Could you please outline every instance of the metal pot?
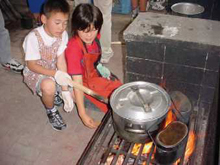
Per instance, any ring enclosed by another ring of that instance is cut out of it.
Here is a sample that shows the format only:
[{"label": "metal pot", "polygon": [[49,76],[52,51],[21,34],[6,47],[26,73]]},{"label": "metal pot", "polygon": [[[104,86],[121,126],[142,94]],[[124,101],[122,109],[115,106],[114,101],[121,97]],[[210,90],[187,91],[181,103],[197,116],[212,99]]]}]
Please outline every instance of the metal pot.
[{"label": "metal pot", "polygon": [[191,17],[200,18],[202,13],[204,12],[204,7],[198,4],[185,2],[179,2],[181,3],[176,3],[171,6],[172,13],[175,15],[182,16]]},{"label": "metal pot", "polygon": [[113,123],[115,130],[120,136],[128,141],[132,142],[143,143],[149,140],[149,134],[155,134],[159,128],[160,124],[165,118],[171,103],[170,98],[166,91],[158,85],[151,83],[141,81],[137,81],[125,84],[116,89],[111,96],[110,100],[110,104],[112,109],[112,113]]},{"label": "metal pot", "polygon": [[171,123],[166,127],[166,128],[156,135],[156,148],[155,159],[157,163],[163,165],[172,164],[175,162],[183,155],[185,147],[187,142],[188,128],[185,124],[179,121],[175,121]]},{"label": "metal pot", "polygon": [[191,101],[188,98],[188,97],[181,92],[179,91],[173,91],[169,93],[171,100],[174,106],[175,112],[173,109],[173,111],[177,117],[178,120],[186,124],[189,124],[189,120],[192,112],[192,108],[193,109]]}]

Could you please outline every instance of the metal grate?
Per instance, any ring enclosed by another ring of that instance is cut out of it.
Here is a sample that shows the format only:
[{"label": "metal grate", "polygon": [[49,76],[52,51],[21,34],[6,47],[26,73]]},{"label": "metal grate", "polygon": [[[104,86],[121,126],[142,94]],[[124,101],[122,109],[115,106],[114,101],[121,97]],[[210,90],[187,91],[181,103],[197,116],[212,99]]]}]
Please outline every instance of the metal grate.
[{"label": "metal grate", "polygon": [[[151,151],[149,155],[147,156],[143,154],[144,144],[141,144],[137,155],[132,154],[132,151],[134,147],[135,143],[131,143],[124,141],[126,140],[121,139],[116,135],[114,135],[114,140],[111,145],[107,151],[104,155],[103,159],[100,162],[101,165],[106,165],[106,161],[107,162],[110,162],[108,164],[115,165],[113,164],[131,165],[140,165],[150,163],[151,159],[154,149],[154,144],[151,148]],[[119,145],[118,148],[119,149],[114,149],[114,145]],[[118,144],[118,141],[120,141],[120,144]],[[122,161],[121,162],[121,163],[118,162]]]}]

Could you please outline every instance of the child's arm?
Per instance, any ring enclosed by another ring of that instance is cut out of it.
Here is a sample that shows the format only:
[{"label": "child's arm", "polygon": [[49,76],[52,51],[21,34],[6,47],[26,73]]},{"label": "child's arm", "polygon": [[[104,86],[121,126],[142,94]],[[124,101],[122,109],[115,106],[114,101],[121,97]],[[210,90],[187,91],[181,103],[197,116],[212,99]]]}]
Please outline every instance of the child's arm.
[{"label": "child's arm", "polygon": [[58,68],[58,70],[54,69],[47,69],[38,64],[37,65],[37,60],[27,60],[27,67],[33,72],[40,74],[54,77],[56,81],[59,85],[68,86],[73,86],[67,80],[72,78],[66,73],[66,66],[64,54],[62,55],[60,55],[57,60],[57,65],[60,65],[56,67]]},{"label": "child's arm", "polygon": [[[84,92],[83,92],[80,90],[75,88],[74,90],[75,94],[76,103],[78,108],[78,112],[81,119],[86,126],[90,128],[97,128],[99,124],[99,123],[94,121],[91,117],[87,115],[86,110],[84,104]],[[82,77],[81,75],[74,75],[76,76],[72,76],[73,80],[78,83],[81,84],[83,84]]]},{"label": "child's arm", "polygon": [[58,70],[60,70],[64,72],[67,72],[67,67],[64,53],[62,53],[62,54],[58,56],[57,61],[57,66]]},{"label": "child's arm", "polygon": [[45,68],[38,64],[37,65],[37,60],[30,60],[28,61],[27,62],[27,66],[31,71],[36,73],[45,75],[50,76],[54,76],[56,72],[56,70],[48,69]]},{"label": "child's arm", "polygon": [[[64,103],[64,110],[67,112],[71,112],[73,109],[74,105],[72,95],[68,90],[68,86],[61,86],[62,90],[62,96]],[[57,69],[64,72],[65,74],[67,71],[67,67],[65,57],[63,52],[62,54],[58,56],[57,61]],[[69,75],[70,79],[71,81],[71,78]],[[68,81],[67,79],[66,81]]]},{"label": "child's arm", "polygon": [[[62,53],[62,54],[58,56],[57,61],[57,69],[63,71],[63,72],[67,72],[67,67],[64,53]],[[62,90],[66,90],[69,88],[66,86],[62,86]]]}]

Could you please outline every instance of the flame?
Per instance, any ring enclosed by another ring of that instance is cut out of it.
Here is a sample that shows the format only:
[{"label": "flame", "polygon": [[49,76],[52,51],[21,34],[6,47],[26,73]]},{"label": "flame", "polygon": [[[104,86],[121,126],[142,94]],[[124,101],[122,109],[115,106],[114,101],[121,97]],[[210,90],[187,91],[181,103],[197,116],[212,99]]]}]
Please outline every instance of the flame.
[{"label": "flame", "polygon": [[[189,157],[191,156],[195,148],[195,143],[196,137],[194,131],[190,131],[189,134],[189,135],[186,148],[185,153],[184,162],[188,162]],[[178,159],[175,163],[174,165],[178,165],[179,162],[180,164],[180,159]]]},{"label": "flame", "polygon": [[169,109],[167,115],[166,120],[165,118],[165,123],[163,128],[164,128],[173,121],[176,121],[177,117],[176,119],[176,115],[171,111],[176,108],[175,107],[173,104],[172,104]]},{"label": "flame", "polygon": [[195,148],[195,143],[196,137],[194,131],[190,131],[189,133],[189,137],[187,143],[185,154],[185,159],[188,159],[191,155],[193,152]]},{"label": "flame", "polygon": [[173,164],[174,165],[178,165],[180,162],[180,158]]},{"label": "flame", "polygon": [[[153,142],[150,142],[145,144],[143,149],[142,154],[146,154],[150,153],[150,150],[153,144]],[[132,154],[133,154],[137,156],[139,151],[142,144],[135,144],[132,150]]]},{"label": "flame", "polygon": [[174,117],[172,111],[173,110],[169,110],[165,121],[165,125],[164,128],[173,121],[174,121]]},{"label": "flame", "polygon": [[175,102],[175,106],[174,104],[171,105],[167,114],[166,120],[165,121],[164,128],[173,121],[176,121],[177,117],[176,119],[176,115],[171,111],[174,109],[178,110],[180,107],[180,103],[179,102]]}]

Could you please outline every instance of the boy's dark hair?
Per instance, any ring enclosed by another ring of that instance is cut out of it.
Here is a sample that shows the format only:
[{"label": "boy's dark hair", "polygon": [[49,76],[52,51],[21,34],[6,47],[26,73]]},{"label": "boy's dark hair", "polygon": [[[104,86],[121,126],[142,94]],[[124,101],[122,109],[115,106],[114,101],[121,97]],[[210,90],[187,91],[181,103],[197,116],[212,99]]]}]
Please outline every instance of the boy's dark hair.
[{"label": "boy's dark hair", "polygon": [[101,11],[96,6],[89,4],[83,3],[85,4],[79,4],[75,9],[72,15],[71,26],[72,24],[72,32],[73,36],[78,35],[77,32],[79,30],[84,30],[88,28],[89,31],[91,26],[89,25],[93,25],[96,30],[98,30],[98,32],[100,32],[103,22],[103,17]]},{"label": "boy's dark hair", "polygon": [[70,11],[68,2],[65,0],[46,0],[43,6],[42,5],[42,9],[41,14],[43,14],[47,17],[49,17],[52,12],[56,12],[54,13],[60,12],[65,14],[69,14],[69,10]]}]

